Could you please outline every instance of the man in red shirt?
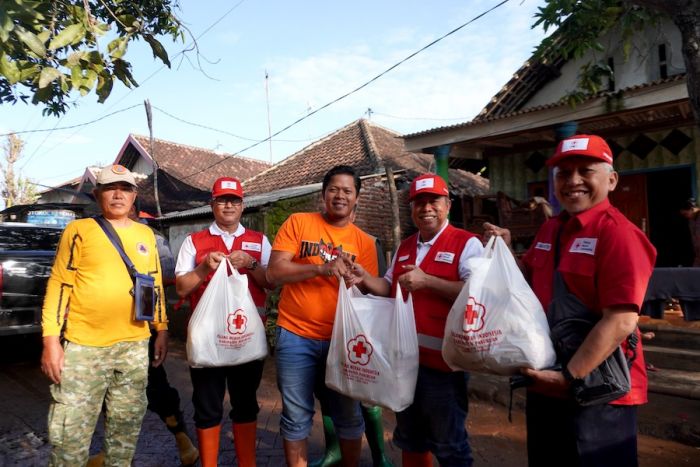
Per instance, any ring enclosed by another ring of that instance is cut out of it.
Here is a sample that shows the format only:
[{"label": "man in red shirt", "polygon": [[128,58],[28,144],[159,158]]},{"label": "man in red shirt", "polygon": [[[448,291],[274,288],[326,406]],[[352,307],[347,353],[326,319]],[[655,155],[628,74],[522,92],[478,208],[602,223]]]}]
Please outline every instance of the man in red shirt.
[{"label": "man in red shirt", "polygon": [[[554,154],[547,163],[553,170],[555,195],[564,211],[542,226],[521,264],[535,293],[546,311],[552,299],[555,266],[568,290],[600,318],[562,371],[522,369],[533,381],[527,392],[528,461],[530,466],[564,465],[625,467],[637,465],[637,406],[647,401],[647,375],[640,341],[633,352],[628,345],[628,336],[639,333],[637,327],[638,315],[656,257],[656,251],[644,234],[609,203],[608,194],[615,189],[619,177],[613,168],[612,152],[602,138],[592,135],[576,135],[560,142]],[[608,404],[579,406],[571,395],[570,388],[600,365],[620,345],[631,360],[631,389],[626,395]],[[510,231],[488,223],[484,225],[486,237],[499,234],[510,244]],[[555,265],[557,245],[559,260]]]}]

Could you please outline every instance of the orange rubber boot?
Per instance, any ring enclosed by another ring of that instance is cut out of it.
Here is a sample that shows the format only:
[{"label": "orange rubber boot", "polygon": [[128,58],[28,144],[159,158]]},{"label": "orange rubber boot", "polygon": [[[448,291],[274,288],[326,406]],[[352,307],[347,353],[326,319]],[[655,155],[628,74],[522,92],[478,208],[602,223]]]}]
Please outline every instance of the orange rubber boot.
[{"label": "orange rubber boot", "polygon": [[257,421],[246,423],[233,423],[234,444],[239,467],[256,467],[256,435]]},{"label": "orange rubber boot", "polygon": [[199,449],[200,462],[202,467],[217,467],[218,463],[220,433],[221,425],[216,426],[204,429],[197,429],[197,433]]},{"label": "orange rubber boot", "polygon": [[431,454],[430,452],[409,452],[404,450],[402,453],[402,467],[432,467],[433,465]]}]

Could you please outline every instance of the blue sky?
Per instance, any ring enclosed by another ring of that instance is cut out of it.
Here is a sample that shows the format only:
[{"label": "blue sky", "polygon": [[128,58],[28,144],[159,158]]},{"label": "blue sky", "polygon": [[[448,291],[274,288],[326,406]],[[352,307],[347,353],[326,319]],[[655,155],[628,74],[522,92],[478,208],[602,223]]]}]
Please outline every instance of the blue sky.
[{"label": "blue sky", "polygon": [[[76,105],[62,118],[41,116],[41,107],[21,104],[0,106],[0,133],[74,126],[135,106],[98,122],[73,129],[21,134],[27,145],[17,166],[21,174],[40,184],[52,186],[82,174],[87,165],[104,165],[113,161],[129,133],[149,134],[142,102],[148,98],[152,105],[178,118],[241,136],[235,137],[179,122],[154,108],[154,137],[277,163],[320,137],[366,115],[369,107],[374,122],[403,134],[470,120],[526,60],[544,35],[539,30],[531,30],[532,17],[542,0],[512,0],[426,50],[353,95],[311,116],[273,140],[241,153],[243,149],[268,136],[268,102],[265,91],[265,71],[268,75],[269,115],[273,134],[301,117],[357,87],[439,37],[498,4],[499,0],[452,1],[386,0],[356,0],[351,2],[260,0],[182,0],[178,15],[198,39],[202,71],[196,68],[197,54],[187,53],[188,59],[174,58],[172,70],[153,60],[149,49],[142,43],[131,45],[127,57],[141,86],[130,91],[117,83],[106,104],[97,104],[94,93],[76,100]],[[162,40],[173,58],[185,45]]]}]

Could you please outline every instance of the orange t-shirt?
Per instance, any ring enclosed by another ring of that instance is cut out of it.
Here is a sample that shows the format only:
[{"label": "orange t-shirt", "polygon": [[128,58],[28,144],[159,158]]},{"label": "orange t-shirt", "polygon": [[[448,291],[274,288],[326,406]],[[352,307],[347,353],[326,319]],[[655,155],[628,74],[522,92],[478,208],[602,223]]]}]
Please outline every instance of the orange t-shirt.
[{"label": "orange t-shirt", "polygon": [[[367,271],[375,277],[378,272],[377,257],[374,239],[353,224],[342,227],[336,227],[328,224],[320,213],[294,213],[286,220],[275,237],[272,249],[294,254],[293,262],[301,264],[323,264],[336,258],[339,252],[347,253]],[[307,338],[327,340],[331,337],[336,308],[339,284],[335,277],[318,276],[301,282],[285,284],[282,289],[277,324],[289,331]]]}]

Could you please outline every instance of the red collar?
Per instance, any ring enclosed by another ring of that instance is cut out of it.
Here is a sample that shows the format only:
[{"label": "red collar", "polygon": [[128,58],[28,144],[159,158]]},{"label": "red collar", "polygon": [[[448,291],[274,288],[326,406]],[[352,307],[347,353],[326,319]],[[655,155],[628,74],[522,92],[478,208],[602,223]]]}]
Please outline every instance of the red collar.
[{"label": "red collar", "polygon": [[561,212],[557,217],[560,225],[570,224],[568,225],[575,225],[577,230],[581,229],[598,218],[611,207],[608,197],[596,205],[583,212],[572,215],[565,211]]}]

